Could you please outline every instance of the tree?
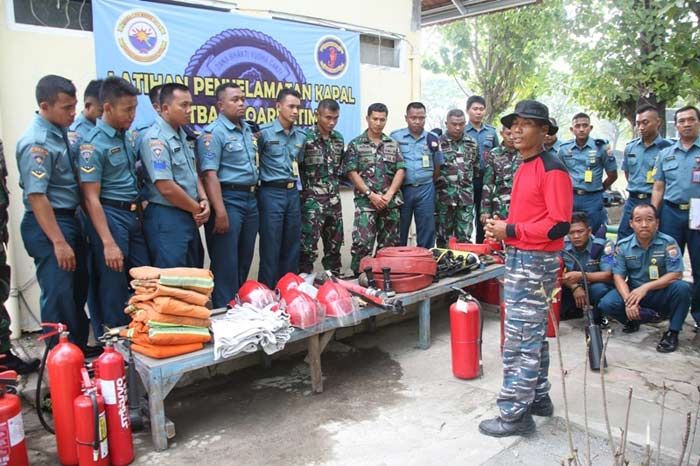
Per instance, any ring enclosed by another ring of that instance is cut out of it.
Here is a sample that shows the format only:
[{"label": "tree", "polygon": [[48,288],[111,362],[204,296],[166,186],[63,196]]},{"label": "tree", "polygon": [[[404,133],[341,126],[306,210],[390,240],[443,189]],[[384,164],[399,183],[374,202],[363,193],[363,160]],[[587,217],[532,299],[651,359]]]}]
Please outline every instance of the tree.
[{"label": "tree", "polygon": [[443,38],[438,56],[424,59],[424,67],[437,73],[443,73],[467,83],[467,87],[485,98],[487,105],[486,121],[490,121],[510,107],[516,97],[529,98],[545,93],[549,86],[548,74],[559,36],[558,32],[564,21],[564,10],[561,0],[551,0],[538,5],[486,15],[455,22],[438,28]]},{"label": "tree", "polygon": [[579,103],[609,119],[625,118],[634,126],[635,110],[641,104],[648,103],[658,108],[663,118],[667,104],[673,104],[677,99],[700,94],[700,49],[696,45],[700,37],[698,22],[700,18],[700,2],[680,0],[577,0],[573,4],[575,13],[568,21],[571,74],[571,94]]}]

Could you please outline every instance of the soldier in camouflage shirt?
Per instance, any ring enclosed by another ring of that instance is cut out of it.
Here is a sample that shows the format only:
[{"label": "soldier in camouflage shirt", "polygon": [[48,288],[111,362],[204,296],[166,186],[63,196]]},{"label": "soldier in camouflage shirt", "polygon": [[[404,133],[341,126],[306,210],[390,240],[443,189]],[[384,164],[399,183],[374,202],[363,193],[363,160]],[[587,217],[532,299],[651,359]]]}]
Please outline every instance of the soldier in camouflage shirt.
[{"label": "soldier in camouflage shirt", "polygon": [[11,285],[11,269],[7,263],[6,248],[8,240],[8,230],[7,226],[9,218],[8,214],[9,202],[9,191],[6,183],[7,171],[2,142],[0,139],[0,240],[3,244],[0,244],[0,355],[3,355],[2,364],[6,369],[13,370],[20,374],[25,375],[35,371],[39,365],[39,360],[35,359],[28,362],[23,361],[11,351],[11,342],[10,317],[4,304],[9,297]]},{"label": "soldier in camouflage shirt", "polygon": [[476,141],[464,133],[466,119],[463,110],[453,109],[447,113],[446,122],[447,132],[439,138],[439,147],[444,159],[436,185],[436,207],[437,217],[436,226],[437,246],[443,248],[447,246],[450,236],[455,236],[458,242],[469,241],[472,233],[474,196],[473,189],[473,180],[479,173],[479,161]]},{"label": "soldier in camouflage shirt", "polygon": [[486,220],[496,215],[501,219],[507,219],[515,171],[521,166],[522,159],[513,144],[512,134],[510,129],[503,127],[501,133],[503,141],[500,146],[492,150],[486,162],[483,185],[480,221],[485,224]]},{"label": "soldier in camouflage shirt", "polygon": [[340,250],[343,243],[343,228],[342,209],[339,188],[339,177],[344,145],[343,135],[333,129],[338,122],[340,107],[335,100],[325,99],[320,102],[316,112],[317,124],[307,132],[301,155],[300,176],[302,184],[301,201],[301,216],[302,220],[301,233],[300,272],[311,273],[317,256],[317,248],[319,235],[323,241],[324,255],[322,262],[324,269],[339,273],[341,266]]},{"label": "soldier in camouflage shirt", "polygon": [[400,219],[399,205],[403,204],[400,189],[404,176],[404,162],[397,142],[383,133],[389,111],[384,104],[376,103],[369,106],[366,119],[368,124],[368,129],[348,144],[344,164],[344,169],[355,188],[354,196],[355,208],[351,251],[352,257],[351,268],[355,275],[359,274],[359,263],[362,258],[373,254],[375,237],[377,241],[377,249],[399,245],[400,241],[399,227]]}]

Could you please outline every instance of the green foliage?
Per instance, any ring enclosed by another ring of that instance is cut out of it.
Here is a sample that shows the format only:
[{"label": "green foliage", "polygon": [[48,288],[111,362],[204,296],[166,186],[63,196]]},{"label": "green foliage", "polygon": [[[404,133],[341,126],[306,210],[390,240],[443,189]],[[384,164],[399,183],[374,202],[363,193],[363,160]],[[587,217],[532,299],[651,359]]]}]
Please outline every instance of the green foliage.
[{"label": "green foliage", "polygon": [[551,0],[535,6],[510,10],[455,22],[440,27],[444,44],[437,55],[424,59],[424,67],[436,73],[444,73],[458,78],[467,83],[468,88],[483,96],[487,102],[486,121],[491,121],[498,115],[510,107],[516,97],[524,98],[543,94],[549,87],[548,72],[552,61],[555,57],[553,52],[560,36],[565,14],[561,0]]},{"label": "green foliage", "polygon": [[570,93],[579,103],[607,118],[614,119],[622,117],[633,123],[635,108],[642,102],[654,105],[664,111],[666,103],[672,104],[679,98],[697,98],[700,93],[700,57],[698,21],[700,13],[700,2],[682,0],[575,0],[571,6],[574,13],[567,22],[567,28],[570,32],[569,51],[571,70]]}]

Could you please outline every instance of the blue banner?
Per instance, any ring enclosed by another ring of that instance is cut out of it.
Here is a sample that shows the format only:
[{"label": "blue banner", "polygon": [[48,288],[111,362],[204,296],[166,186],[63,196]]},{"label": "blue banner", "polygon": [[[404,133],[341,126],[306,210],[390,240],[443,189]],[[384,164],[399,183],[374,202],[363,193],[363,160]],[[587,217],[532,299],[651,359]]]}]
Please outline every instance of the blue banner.
[{"label": "blue banner", "polygon": [[308,127],[316,122],[312,113],[321,99],[328,98],[337,100],[341,106],[341,117],[337,128],[347,140],[359,134],[361,118],[360,97],[359,34],[351,32],[288,21],[256,18],[238,14],[134,0],[92,0],[97,76],[118,75],[131,82],[144,94],[139,97],[136,124],[146,124],[153,121],[155,114],[148,99],[148,91],[153,86],[170,82],[185,83],[192,92],[194,104],[191,121],[196,130],[217,118],[214,91],[221,82],[233,81],[240,85],[247,98],[246,118],[262,124],[276,119],[275,99],[279,89],[292,86],[302,94],[302,103],[297,124]]}]

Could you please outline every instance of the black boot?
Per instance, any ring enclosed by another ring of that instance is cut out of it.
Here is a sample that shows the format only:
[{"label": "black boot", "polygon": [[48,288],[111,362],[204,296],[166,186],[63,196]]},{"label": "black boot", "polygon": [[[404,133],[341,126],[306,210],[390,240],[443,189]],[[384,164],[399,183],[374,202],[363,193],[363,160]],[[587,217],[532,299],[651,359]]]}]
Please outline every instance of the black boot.
[{"label": "black boot", "polygon": [[5,356],[0,361],[0,365],[5,366],[8,370],[12,370],[21,375],[27,375],[36,371],[40,365],[40,361],[37,359],[32,359],[26,362],[17,356],[16,356],[11,350],[1,354]]},{"label": "black boot", "polygon": [[552,417],[554,409],[553,404],[549,395],[544,395],[546,396],[538,400],[533,402],[530,408],[530,414],[537,416],[546,417]]},{"label": "black boot", "polygon": [[656,348],[658,352],[664,353],[668,353],[673,352],[677,349],[678,345],[678,332],[676,331],[668,330],[664,335],[658,344]]},{"label": "black boot", "polygon": [[521,418],[515,421],[507,421],[499,417],[482,421],[479,425],[479,431],[483,434],[488,436],[497,437],[516,436],[514,435],[525,436],[534,432],[536,428],[535,423],[530,413],[525,413]]},{"label": "black boot", "polygon": [[632,320],[628,320],[628,321],[624,326],[622,330],[623,333],[627,334],[634,333],[638,331],[640,327],[640,325],[639,321]]}]

